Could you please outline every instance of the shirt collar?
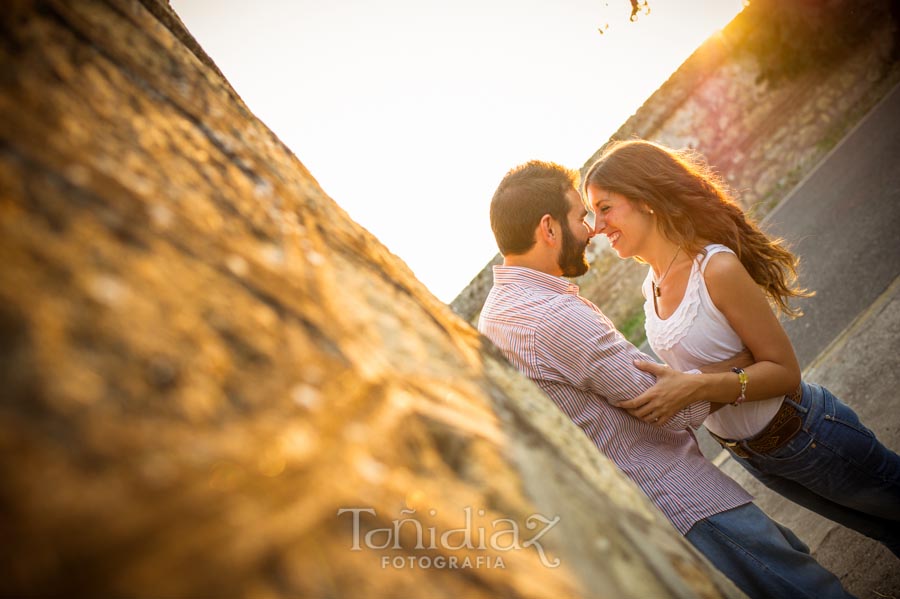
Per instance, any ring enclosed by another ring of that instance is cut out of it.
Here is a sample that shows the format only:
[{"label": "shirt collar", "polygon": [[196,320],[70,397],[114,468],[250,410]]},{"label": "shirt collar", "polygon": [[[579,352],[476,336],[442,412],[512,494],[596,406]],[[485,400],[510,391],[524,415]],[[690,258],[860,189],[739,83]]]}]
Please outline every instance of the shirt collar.
[{"label": "shirt collar", "polygon": [[578,295],[579,287],[566,279],[526,267],[495,265],[493,271],[495,285],[516,284],[524,284],[541,288],[557,293],[565,293]]}]

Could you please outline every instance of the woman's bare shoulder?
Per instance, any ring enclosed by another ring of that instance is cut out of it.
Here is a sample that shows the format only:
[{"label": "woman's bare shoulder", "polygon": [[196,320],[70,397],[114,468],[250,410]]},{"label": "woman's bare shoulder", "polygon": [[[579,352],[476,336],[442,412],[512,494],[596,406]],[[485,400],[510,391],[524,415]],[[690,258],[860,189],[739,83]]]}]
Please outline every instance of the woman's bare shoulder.
[{"label": "woman's bare shoulder", "polygon": [[747,271],[736,255],[730,252],[721,251],[710,257],[703,274],[707,287],[714,298],[719,293],[725,292],[729,293],[734,292],[740,293],[747,290],[755,284]]}]

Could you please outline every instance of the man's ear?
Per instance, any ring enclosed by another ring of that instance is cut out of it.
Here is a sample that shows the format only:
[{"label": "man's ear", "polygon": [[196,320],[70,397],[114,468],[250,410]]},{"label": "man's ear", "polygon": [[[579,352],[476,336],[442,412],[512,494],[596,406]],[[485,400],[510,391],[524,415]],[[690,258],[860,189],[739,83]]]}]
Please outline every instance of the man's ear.
[{"label": "man's ear", "polygon": [[539,238],[549,245],[555,245],[557,236],[560,234],[559,224],[549,214],[545,214],[540,220],[538,228],[538,234]]}]

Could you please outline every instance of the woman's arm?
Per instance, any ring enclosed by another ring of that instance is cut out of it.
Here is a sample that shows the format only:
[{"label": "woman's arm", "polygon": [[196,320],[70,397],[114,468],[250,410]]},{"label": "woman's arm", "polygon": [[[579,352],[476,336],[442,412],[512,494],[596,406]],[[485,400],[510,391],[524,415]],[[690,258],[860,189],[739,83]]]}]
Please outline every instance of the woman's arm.
[{"label": "woman's arm", "polygon": [[[745,346],[753,355],[755,362],[744,369],[748,377],[746,392],[746,401],[760,400],[790,393],[799,385],[801,378],[800,368],[790,340],[774,313],[763,291],[749,275],[737,257],[730,253],[722,252],[710,257],[704,274],[706,285],[713,303],[724,315]],[[710,398],[710,400],[730,404],[739,395],[740,387],[737,374],[733,374],[735,391],[734,397]]]},{"label": "woman's arm", "polygon": [[[748,377],[745,401],[761,400],[788,393],[796,388],[800,381],[800,369],[790,341],[773,312],[762,290],[750,276],[734,254],[722,252],[711,257],[704,274],[706,285],[713,303],[724,315],[753,357],[752,364],[741,365]],[[735,400],[741,392],[738,374],[715,368],[706,372],[719,372],[711,376],[720,377],[720,384],[698,392],[688,388],[658,385],[635,398],[620,405],[634,416],[649,422],[663,423],[673,414],[694,402],[707,401],[714,403],[711,411]],[[666,377],[666,371],[660,372],[649,364],[637,363],[638,368],[656,375],[661,382]]]}]

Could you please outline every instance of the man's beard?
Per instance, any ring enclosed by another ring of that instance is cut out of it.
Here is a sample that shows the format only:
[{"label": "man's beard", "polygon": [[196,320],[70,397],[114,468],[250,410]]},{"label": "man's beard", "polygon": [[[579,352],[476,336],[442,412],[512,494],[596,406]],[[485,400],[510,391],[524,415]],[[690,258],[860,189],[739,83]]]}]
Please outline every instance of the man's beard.
[{"label": "man's beard", "polygon": [[558,264],[562,271],[564,277],[577,277],[586,273],[589,269],[589,265],[585,257],[587,242],[583,244],[579,242],[571,231],[567,224],[564,224],[562,228],[562,246],[558,260]]}]

